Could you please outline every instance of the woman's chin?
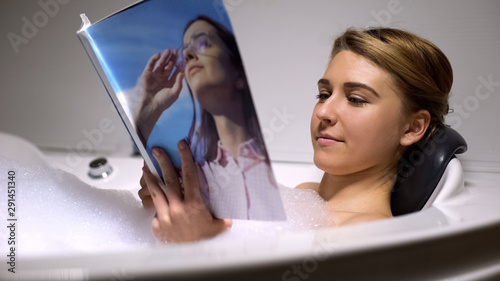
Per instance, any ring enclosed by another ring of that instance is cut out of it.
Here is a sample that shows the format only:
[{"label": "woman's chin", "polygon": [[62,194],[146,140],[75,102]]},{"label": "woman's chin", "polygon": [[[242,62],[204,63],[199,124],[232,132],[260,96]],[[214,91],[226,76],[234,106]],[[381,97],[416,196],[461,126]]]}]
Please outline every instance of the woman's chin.
[{"label": "woman's chin", "polygon": [[348,173],[348,170],[346,170],[346,167],[349,166],[345,161],[341,161],[336,157],[334,157],[330,155],[319,155],[315,154],[314,156],[314,160],[313,160],[316,167],[321,170],[328,174],[335,175],[343,175]]},{"label": "woman's chin", "polygon": [[200,84],[201,84],[198,78],[199,77],[189,77],[189,79],[186,79],[188,85],[192,92],[195,93],[199,92],[200,88]]},{"label": "woman's chin", "polygon": [[336,165],[330,161],[333,159],[324,159],[324,157],[319,157],[316,155],[315,155],[313,160],[316,167],[321,170],[327,173],[329,173],[333,170],[334,170]]}]

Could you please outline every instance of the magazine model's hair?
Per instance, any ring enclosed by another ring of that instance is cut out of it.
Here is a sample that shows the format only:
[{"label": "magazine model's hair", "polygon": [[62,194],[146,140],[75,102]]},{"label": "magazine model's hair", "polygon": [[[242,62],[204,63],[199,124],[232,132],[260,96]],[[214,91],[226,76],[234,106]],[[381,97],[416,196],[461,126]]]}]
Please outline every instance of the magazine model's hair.
[{"label": "magazine model's hair", "polygon": [[[217,155],[219,137],[215,126],[215,122],[211,114],[201,107],[200,125],[197,130],[196,141],[196,146],[201,147],[203,158],[208,162],[213,161]],[[234,35],[226,27],[207,16],[200,15],[187,23],[184,30],[184,34],[192,24],[198,21],[205,21],[216,29],[216,33],[227,50],[231,63],[242,77],[246,77],[242,61]],[[253,138],[261,154],[269,161],[262,134],[259,125],[258,120],[249,88],[247,82],[244,87],[240,91],[244,117],[246,127],[249,133]],[[193,139],[196,115],[196,112],[193,117],[193,122],[188,136],[189,140]],[[188,85],[191,98],[194,102],[192,91]]]}]

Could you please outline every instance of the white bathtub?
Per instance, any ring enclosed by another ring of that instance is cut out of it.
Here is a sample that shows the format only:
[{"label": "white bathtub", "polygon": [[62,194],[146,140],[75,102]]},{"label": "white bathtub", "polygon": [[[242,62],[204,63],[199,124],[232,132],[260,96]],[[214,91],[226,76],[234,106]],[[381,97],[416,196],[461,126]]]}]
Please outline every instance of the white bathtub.
[{"label": "white bathtub", "polygon": [[[137,280],[166,278],[196,280],[331,280],[335,278],[342,280],[421,280],[426,279],[471,280],[500,278],[500,174],[491,173],[465,172],[465,192],[440,204],[417,213],[381,221],[337,228],[329,228],[312,231],[299,231],[277,235],[253,236],[227,240],[223,237],[191,244],[173,245],[93,253],[75,251],[44,257],[18,257],[17,262],[20,269],[15,275],[2,269],[0,280]],[[79,165],[69,165],[65,154],[41,153],[32,145],[12,136],[0,134],[0,154],[39,165],[54,165],[66,168],[85,182],[103,189],[129,189],[135,194],[139,187],[138,180],[141,174],[142,160],[138,158],[107,157],[114,170],[107,179],[95,180],[87,176],[89,162],[98,155],[82,156]],[[278,182],[288,186],[304,181],[318,179],[321,175],[312,164],[272,163]],[[18,146],[16,153],[8,148]],[[7,243],[3,237],[0,243]],[[19,151],[24,151],[24,155],[19,155]]]}]

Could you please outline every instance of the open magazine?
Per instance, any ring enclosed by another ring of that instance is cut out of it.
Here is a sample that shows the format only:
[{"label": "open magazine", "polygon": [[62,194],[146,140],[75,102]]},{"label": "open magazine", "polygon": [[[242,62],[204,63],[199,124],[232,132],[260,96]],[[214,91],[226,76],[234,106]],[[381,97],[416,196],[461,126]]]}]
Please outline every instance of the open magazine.
[{"label": "open magazine", "polygon": [[198,166],[200,178],[200,188],[204,202],[213,215],[220,218],[267,220],[284,220],[285,215],[278,187],[272,171],[236,40],[222,0],[208,1],[174,1],[150,0],[137,3],[92,24],[82,15],[83,25],[77,33],[106,88],[108,93],[132,138],[151,171],[161,181],[161,169],[152,154],[153,147],[161,147],[168,153],[175,167],[180,171],[181,163],[177,148],[178,141],[185,139],[190,145],[193,157]]}]

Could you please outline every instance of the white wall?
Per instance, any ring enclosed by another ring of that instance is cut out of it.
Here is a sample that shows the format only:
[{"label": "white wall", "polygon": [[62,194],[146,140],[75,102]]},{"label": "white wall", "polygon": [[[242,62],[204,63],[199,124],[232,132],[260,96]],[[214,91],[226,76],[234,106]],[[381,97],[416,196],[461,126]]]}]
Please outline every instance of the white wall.
[{"label": "white wall", "polygon": [[[89,142],[94,149],[103,153],[130,153],[132,149],[131,139],[114,110],[103,85],[76,35],[81,23],[79,13],[86,13],[93,22],[135,1],[84,1],[78,0],[68,1],[58,0],[61,4],[53,0],[42,0],[41,3],[57,3],[49,6],[50,14],[36,1],[0,0],[1,69],[0,96],[0,131],[6,131],[23,137],[43,148],[58,148],[65,151],[83,144],[82,148],[88,149]],[[11,32],[26,39],[25,43],[12,44],[8,36]],[[23,19],[27,19],[36,29],[29,29]],[[113,125],[101,128],[109,120]],[[23,36],[23,26],[25,34],[30,38]],[[99,138],[98,130],[103,137]],[[88,138],[83,132],[87,132]]]},{"label": "white wall", "polygon": [[[406,29],[431,40],[447,54],[453,66],[455,79],[450,105],[456,111],[448,116],[448,122],[464,136],[469,144],[469,151],[461,157],[468,170],[500,170],[500,98],[500,16],[500,1],[493,0],[471,1],[461,0],[431,1],[394,0],[360,1],[248,0],[225,0],[240,45],[260,119],[273,160],[312,162],[312,152],[309,135],[309,121],[316,94],[316,83],[325,69],[332,39],[346,28],[352,26],[363,27],[380,23],[387,26]],[[23,24],[22,17],[32,19],[34,14],[43,10],[36,1],[2,0],[0,4],[1,16],[0,35],[1,60],[0,105],[0,130],[20,135],[42,147],[75,147],[86,138],[82,131],[99,130],[99,122],[106,118],[112,120],[116,126],[112,133],[103,133],[104,139],[94,148],[111,153],[127,153],[132,147],[128,136],[115,113],[110,109],[111,104],[102,85],[75,34],[80,24],[78,14],[84,12],[94,21],[135,1],[72,1],[59,7],[59,11],[25,44],[20,44],[17,54],[7,36],[10,31],[20,35]],[[493,80],[493,86],[481,86],[484,80]]]}]

